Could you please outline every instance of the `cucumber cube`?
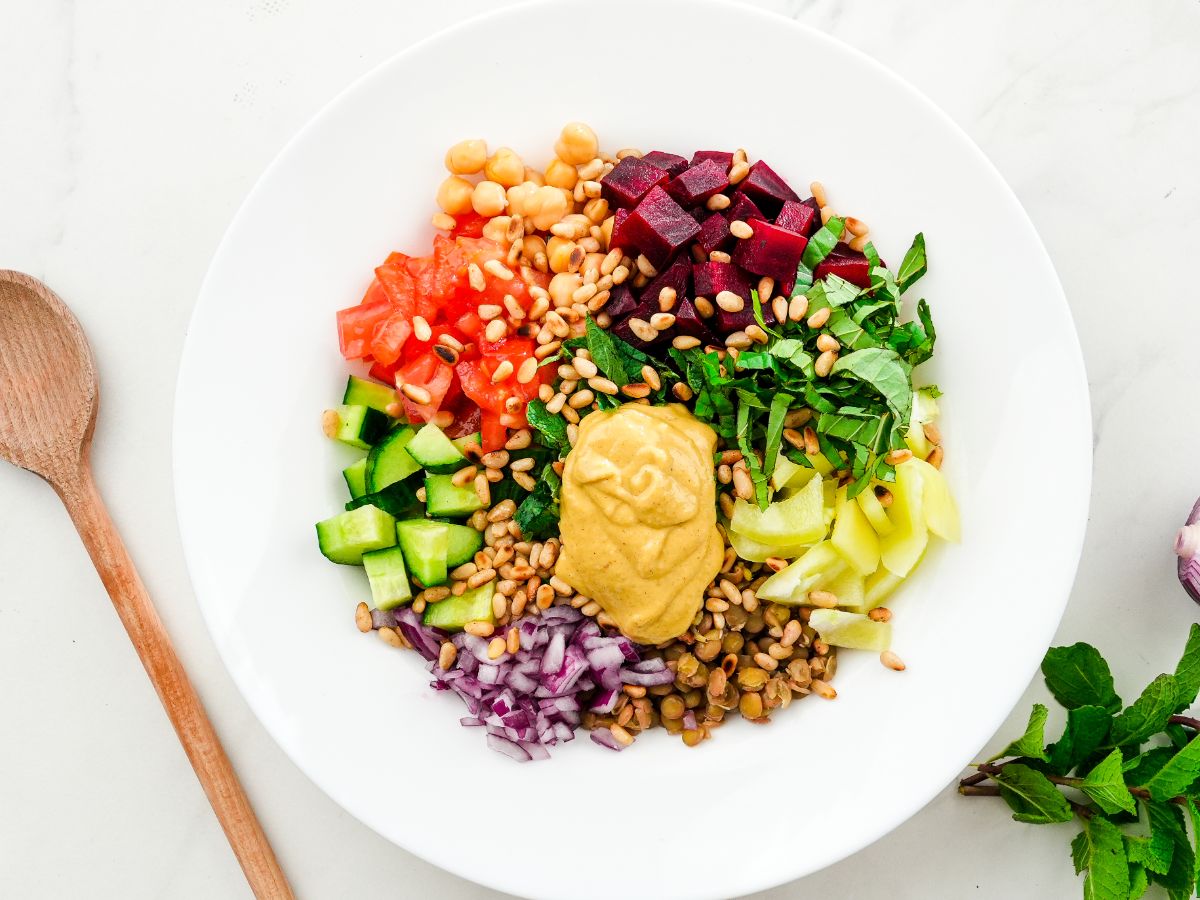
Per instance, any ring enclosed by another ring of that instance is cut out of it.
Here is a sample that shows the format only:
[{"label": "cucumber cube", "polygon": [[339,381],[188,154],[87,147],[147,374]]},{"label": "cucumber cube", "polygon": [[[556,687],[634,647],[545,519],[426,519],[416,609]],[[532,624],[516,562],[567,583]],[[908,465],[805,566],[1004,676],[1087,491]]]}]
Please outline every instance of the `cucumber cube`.
[{"label": "cucumber cube", "polygon": [[409,602],[413,598],[401,548],[397,546],[385,549],[363,553],[363,564],[371,587],[373,603],[379,610],[389,610]]},{"label": "cucumber cube", "polygon": [[326,434],[336,440],[359,449],[368,450],[386,434],[390,421],[386,415],[370,407],[359,405],[342,405],[335,409],[327,411],[323,423]]},{"label": "cucumber cube", "polygon": [[318,523],[316,527],[318,541],[322,554],[334,563],[349,565],[361,565],[365,552],[387,548],[396,545],[395,519],[387,513],[373,506],[367,505],[338,515]]},{"label": "cucumber cube", "polygon": [[450,570],[472,560],[483,544],[483,534],[468,526],[448,523],[444,525],[447,530],[448,544],[446,565]]},{"label": "cucumber cube", "polygon": [[400,547],[413,578],[426,588],[446,582],[448,572],[447,567],[448,534],[446,524],[421,519],[398,522],[396,527]]},{"label": "cucumber cube", "polygon": [[471,485],[460,487],[452,483],[452,476],[444,474],[428,475],[425,481],[427,512],[429,516],[451,516],[466,517],[484,506]]},{"label": "cucumber cube", "polygon": [[387,415],[388,406],[397,402],[396,392],[393,388],[383,384],[351,375],[348,380],[343,399],[343,404],[367,406]]},{"label": "cucumber cube", "polygon": [[343,475],[352,499],[358,499],[367,493],[365,480],[367,459],[364,457],[343,470]]},{"label": "cucumber cube", "polygon": [[465,456],[445,435],[437,425],[429,422],[419,430],[407,445],[406,450],[412,458],[429,472],[437,474],[445,474],[452,473],[463,467],[467,462]]},{"label": "cucumber cube", "polygon": [[461,630],[471,621],[480,621],[495,624],[492,602],[495,581],[492,581],[479,587],[465,592],[460,596],[451,596],[441,601],[428,604],[423,617],[423,625],[454,631]]}]

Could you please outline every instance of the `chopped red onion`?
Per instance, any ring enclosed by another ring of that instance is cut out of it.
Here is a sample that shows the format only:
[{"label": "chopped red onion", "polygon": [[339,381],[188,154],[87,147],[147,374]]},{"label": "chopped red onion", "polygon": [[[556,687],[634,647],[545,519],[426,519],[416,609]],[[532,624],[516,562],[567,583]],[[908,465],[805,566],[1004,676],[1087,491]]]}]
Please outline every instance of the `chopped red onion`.
[{"label": "chopped red onion", "polygon": [[383,610],[373,609],[370,611],[372,622],[372,628],[376,630],[382,627],[395,627],[397,623],[393,610]]},{"label": "chopped red onion", "polygon": [[[597,623],[570,606],[554,607],[518,622],[519,650],[490,660],[487,640],[464,632],[450,635],[438,629],[426,628],[410,607],[390,612],[372,611],[372,622],[397,626],[416,650],[430,663],[434,690],[456,692],[470,713],[459,720],[464,727],[484,727],[490,748],[520,762],[549,758],[548,746],[573,739],[585,708],[596,713],[610,713],[619,698],[622,684],[654,685],[671,683],[675,675],[661,658],[641,659],[637,646],[622,635],[605,635]],[[445,671],[437,664],[441,643],[449,639],[459,651],[450,669]],[[625,749],[606,728],[591,732],[593,741],[614,750]]]}]

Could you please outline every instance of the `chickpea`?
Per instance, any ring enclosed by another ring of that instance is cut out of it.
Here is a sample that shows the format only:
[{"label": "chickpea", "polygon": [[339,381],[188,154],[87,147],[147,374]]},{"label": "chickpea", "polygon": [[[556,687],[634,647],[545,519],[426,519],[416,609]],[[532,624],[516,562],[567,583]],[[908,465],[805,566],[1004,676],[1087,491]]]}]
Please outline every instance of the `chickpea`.
[{"label": "chickpea", "polygon": [[556,157],[546,168],[545,177],[545,182],[555,187],[571,190],[575,187],[578,177],[576,168]]},{"label": "chickpea", "polygon": [[495,182],[484,180],[475,186],[471,198],[471,202],[475,212],[482,216],[492,217],[500,215],[508,205],[504,187]]},{"label": "chickpea", "polygon": [[445,158],[445,166],[451,173],[461,175],[478,173],[482,170],[487,158],[486,142],[479,139],[471,139],[462,141],[452,146],[447,152]]},{"label": "chickpea", "polygon": [[560,273],[569,271],[571,257],[577,246],[574,241],[553,235],[547,242],[547,253],[550,267],[553,272]]},{"label": "chickpea", "polygon": [[529,199],[538,191],[538,186],[529,180],[507,189],[507,199],[509,211],[514,215],[521,215],[526,216],[530,215],[529,208]]},{"label": "chickpea", "polygon": [[524,171],[524,178],[526,182],[531,182],[540,187],[546,183],[544,175],[537,170],[527,166]]},{"label": "chickpea", "polygon": [[472,195],[474,187],[470,182],[456,175],[451,175],[442,182],[438,189],[436,199],[439,206],[447,213],[451,215],[462,215],[472,210]]},{"label": "chickpea", "polygon": [[547,230],[562,219],[571,209],[571,201],[561,189],[547,185],[539,188],[533,196],[526,201],[525,208],[525,215],[533,220],[535,227],[540,230]]},{"label": "chickpea", "polygon": [[498,183],[505,187],[512,187],[518,185],[524,180],[525,170],[524,164],[518,155],[508,147],[501,147],[486,162],[484,168],[484,174],[487,179]]},{"label": "chickpea", "polygon": [[555,145],[556,155],[566,163],[573,165],[581,165],[588,162],[598,155],[598,139],[593,130],[584,123],[572,122],[563,127],[559,139]]},{"label": "chickpea", "polygon": [[582,277],[576,273],[561,272],[552,278],[547,289],[555,306],[560,308],[570,305],[572,296],[575,290],[582,286]]}]

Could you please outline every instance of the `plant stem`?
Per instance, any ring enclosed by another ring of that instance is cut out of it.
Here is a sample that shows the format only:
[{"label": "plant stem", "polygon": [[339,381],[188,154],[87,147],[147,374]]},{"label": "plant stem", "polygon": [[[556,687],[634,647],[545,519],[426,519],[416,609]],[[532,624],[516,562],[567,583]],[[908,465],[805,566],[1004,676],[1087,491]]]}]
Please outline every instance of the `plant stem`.
[{"label": "plant stem", "polygon": [[972,785],[960,784],[959,789],[959,793],[965,796],[1000,796],[1000,791],[998,787],[993,785],[986,785],[982,786]]},{"label": "plant stem", "polygon": [[1200,731],[1200,719],[1179,715],[1170,716],[1169,724],[1177,724],[1189,728],[1193,730]]}]

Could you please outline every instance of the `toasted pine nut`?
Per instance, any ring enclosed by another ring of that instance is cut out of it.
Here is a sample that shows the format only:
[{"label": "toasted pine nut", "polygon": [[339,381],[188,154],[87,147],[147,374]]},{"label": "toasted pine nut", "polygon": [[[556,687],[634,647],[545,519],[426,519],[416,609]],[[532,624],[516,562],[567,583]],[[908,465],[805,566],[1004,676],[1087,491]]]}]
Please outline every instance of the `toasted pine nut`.
[{"label": "toasted pine nut", "polygon": [[821,608],[832,608],[836,607],[838,603],[838,599],[836,595],[828,591],[822,590],[814,590],[809,592],[808,599],[811,605]]},{"label": "toasted pine nut", "polygon": [[583,389],[572,394],[568,402],[570,407],[576,409],[581,409],[589,405],[594,401],[595,395],[591,390]]},{"label": "toasted pine nut", "polygon": [[829,375],[831,370],[837,359],[837,353],[833,351],[824,351],[818,357],[814,364],[814,368],[815,374],[819,377],[825,377]]},{"label": "toasted pine nut", "polygon": [[884,666],[895,671],[904,671],[906,667],[903,661],[893,652],[889,650],[881,652],[880,659]]},{"label": "toasted pine nut", "polygon": [[788,319],[793,322],[798,322],[803,320],[807,313],[809,302],[806,296],[800,294],[790,300],[788,308]]},{"label": "toasted pine nut", "polygon": [[495,384],[503,381],[511,376],[514,371],[514,366],[510,360],[502,360],[493,373],[491,377],[491,382]]},{"label": "toasted pine nut", "polygon": [[841,346],[837,339],[831,335],[822,333],[818,337],[816,343],[817,349],[823,352],[828,351],[836,352],[840,350]]},{"label": "toasted pine nut", "polygon": [[720,291],[716,297],[716,304],[723,310],[727,312],[734,313],[742,311],[745,306],[745,300],[739,295],[730,291]]},{"label": "toasted pine nut", "polygon": [[533,357],[529,357],[523,361],[517,373],[517,381],[522,384],[527,384],[533,381],[536,376],[538,368],[538,361]]},{"label": "toasted pine nut", "polygon": [[813,313],[808,319],[807,322],[808,327],[814,329],[818,329],[824,326],[830,317],[832,311],[830,307],[825,307]]},{"label": "toasted pine nut", "polygon": [[666,312],[660,312],[652,315],[650,319],[650,325],[656,331],[663,331],[669,329],[675,324],[676,318],[673,314]]},{"label": "toasted pine nut", "polygon": [[940,469],[943,463],[944,457],[944,449],[940,446],[935,446],[928,456],[926,461],[935,468]]},{"label": "toasted pine nut", "polygon": [[401,389],[405,396],[418,405],[428,405],[431,401],[431,396],[427,390],[416,385],[405,383]]},{"label": "toasted pine nut", "polygon": [[818,181],[813,181],[810,185],[810,193],[814,200],[816,200],[818,207],[823,207],[827,205],[827,196],[823,184]]},{"label": "toasted pine nut", "polygon": [[753,237],[754,232],[752,228],[747,222],[740,220],[735,220],[730,225],[730,233],[735,237],[741,239],[748,239]]},{"label": "toasted pine nut", "polygon": [[594,377],[588,379],[588,384],[594,391],[610,395],[615,395],[619,392],[616,384],[607,378]]},{"label": "toasted pine nut", "polygon": [[910,449],[904,448],[890,451],[885,457],[885,462],[893,466],[898,465],[912,458],[913,455]]},{"label": "toasted pine nut", "polygon": [[701,342],[698,338],[688,335],[677,335],[672,341],[672,346],[682,351],[694,348],[700,346]]},{"label": "toasted pine nut", "polygon": [[891,618],[891,611],[886,607],[878,607],[869,611],[868,617],[874,621],[885,622],[889,621]]}]

